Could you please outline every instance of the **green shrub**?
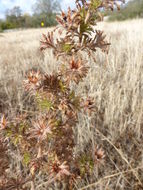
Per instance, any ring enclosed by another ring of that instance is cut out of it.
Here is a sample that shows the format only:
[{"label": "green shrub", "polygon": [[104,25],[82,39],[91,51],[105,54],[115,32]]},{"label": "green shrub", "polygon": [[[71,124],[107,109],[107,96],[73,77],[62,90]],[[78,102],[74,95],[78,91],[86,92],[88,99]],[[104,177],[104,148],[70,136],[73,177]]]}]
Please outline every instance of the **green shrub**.
[{"label": "green shrub", "polygon": [[2,22],[1,25],[1,29],[3,30],[12,29],[16,28],[16,25],[13,23],[6,21],[7,22]]}]

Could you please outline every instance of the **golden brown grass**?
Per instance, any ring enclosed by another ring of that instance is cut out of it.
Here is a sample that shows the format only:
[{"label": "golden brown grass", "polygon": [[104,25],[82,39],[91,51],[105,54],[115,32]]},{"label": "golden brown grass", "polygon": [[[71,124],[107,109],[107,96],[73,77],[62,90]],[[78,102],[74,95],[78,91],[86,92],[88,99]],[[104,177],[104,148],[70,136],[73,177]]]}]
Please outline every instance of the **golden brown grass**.
[{"label": "golden brown grass", "polygon": [[[143,189],[143,73],[143,20],[134,20],[130,21],[113,23],[101,23],[98,27],[103,28],[111,42],[111,46],[108,56],[105,56],[102,52],[97,52],[96,63],[91,62],[91,71],[86,79],[77,90],[84,94],[86,93],[85,88],[96,101],[97,111],[95,115],[97,121],[93,124],[94,128],[94,134],[90,129],[88,122],[90,118],[81,116],[81,123],[78,127],[78,135],[77,150],[83,148],[83,144],[87,144],[87,148],[92,148],[97,143],[105,149],[106,157],[103,165],[99,166],[95,172],[93,178],[86,181],[81,181],[81,183],[77,185],[77,189],[99,189],[103,190],[107,189],[118,190],[139,190]],[[15,115],[16,110],[31,110],[29,103],[28,104],[30,97],[25,94],[22,85],[22,81],[24,78],[27,71],[32,68],[37,68],[41,70],[50,72],[52,70],[56,69],[55,59],[52,56],[50,51],[43,56],[39,49],[39,41],[42,33],[46,33],[48,29],[34,29],[32,30],[19,31],[10,33],[5,33],[0,36],[0,113],[4,112],[8,115]]]}]

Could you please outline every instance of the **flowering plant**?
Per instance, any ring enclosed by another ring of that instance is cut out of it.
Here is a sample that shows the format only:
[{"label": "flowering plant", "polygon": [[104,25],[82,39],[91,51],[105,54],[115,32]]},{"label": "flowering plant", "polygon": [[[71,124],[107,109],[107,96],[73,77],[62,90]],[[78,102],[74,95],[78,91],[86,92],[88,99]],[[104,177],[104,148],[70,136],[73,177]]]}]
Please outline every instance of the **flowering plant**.
[{"label": "flowering plant", "polygon": [[[86,77],[90,68],[90,64],[89,60],[95,58],[95,53],[98,48],[104,52],[108,52],[109,43],[105,41],[105,36],[102,31],[96,30],[95,26],[98,21],[103,19],[101,13],[103,9],[109,9],[113,10],[116,5],[118,9],[120,0],[119,0],[76,0],[76,9],[72,10],[69,8],[67,13],[63,12],[59,15],[57,15],[58,27],[53,31],[48,33],[47,35],[43,34],[43,38],[41,41],[41,51],[45,51],[47,49],[52,49],[54,54],[57,58],[58,62],[57,71],[50,74],[37,71],[31,71],[24,82],[25,90],[33,95],[37,104],[38,113],[33,117],[27,115],[23,116],[19,116],[11,122],[6,122],[4,115],[1,120],[1,137],[6,137],[0,139],[0,149],[3,156],[2,161],[0,158],[0,175],[6,178],[0,177],[0,189],[28,189],[27,183],[31,182],[31,190],[36,189],[36,180],[40,175],[44,179],[43,186],[46,182],[48,186],[57,181],[66,183],[67,185],[66,189],[73,189],[75,179],[83,178],[86,174],[91,175],[94,167],[104,159],[104,152],[100,147],[95,147],[95,153],[84,153],[84,151],[75,152],[76,142],[76,127],[79,122],[79,115],[80,113],[92,115],[92,112],[96,112],[96,106],[92,97],[82,97],[75,89]],[[16,178],[11,178],[7,177],[7,170],[9,161],[7,156],[8,140],[9,139],[11,143],[19,151],[22,158],[22,167],[26,168],[24,174],[22,169],[20,174],[16,174]],[[57,37],[57,31],[58,33],[60,37]]]}]

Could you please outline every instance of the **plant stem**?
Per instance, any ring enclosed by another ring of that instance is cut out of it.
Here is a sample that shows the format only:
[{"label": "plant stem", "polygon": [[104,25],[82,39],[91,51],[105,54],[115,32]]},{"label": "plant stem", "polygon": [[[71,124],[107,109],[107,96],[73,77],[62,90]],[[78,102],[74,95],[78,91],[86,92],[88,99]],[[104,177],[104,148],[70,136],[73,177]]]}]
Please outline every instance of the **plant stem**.
[{"label": "plant stem", "polygon": [[31,190],[35,190],[35,186],[34,181],[31,181]]},{"label": "plant stem", "polygon": [[41,144],[40,144],[38,149],[38,153],[37,158],[43,157],[42,156],[42,151]]}]

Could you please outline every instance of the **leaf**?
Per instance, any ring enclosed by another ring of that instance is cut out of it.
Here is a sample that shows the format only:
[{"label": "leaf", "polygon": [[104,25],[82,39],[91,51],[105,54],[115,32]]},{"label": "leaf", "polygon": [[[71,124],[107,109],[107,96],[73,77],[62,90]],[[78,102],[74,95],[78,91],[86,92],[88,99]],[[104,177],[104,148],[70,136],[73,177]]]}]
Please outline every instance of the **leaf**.
[{"label": "leaf", "polygon": [[46,99],[41,100],[39,102],[39,106],[43,109],[45,109],[49,110],[53,108],[53,106],[51,102]]},{"label": "leaf", "polygon": [[62,48],[65,53],[70,53],[72,49],[72,45],[70,44],[63,44]]},{"label": "leaf", "polygon": [[28,128],[28,125],[23,124],[25,123],[20,123],[19,130],[20,134],[23,134],[24,130]]},{"label": "leaf", "polygon": [[[90,173],[93,171],[94,167],[94,162],[91,156],[86,155],[82,155],[79,161],[80,171],[81,175],[83,175],[84,176],[87,172]],[[88,171],[87,169],[88,167]]]},{"label": "leaf", "polygon": [[92,0],[91,3],[91,8],[95,10],[101,5],[101,0]]},{"label": "leaf", "polygon": [[38,93],[36,94],[37,102],[39,107],[44,110],[47,110],[50,111],[48,110],[53,109],[53,103],[46,98],[41,97]]},{"label": "leaf", "polygon": [[30,157],[30,153],[29,152],[25,152],[23,156],[23,164],[27,166],[30,162],[31,158]]},{"label": "leaf", "polygon": [[14,146],[15,145],[17,145],[22,137],[22,136],[18,134],[17,133],[13,139]]},{"label": "leaf", "polygon": [[75,93],[76,92],[72,91],[69,96],[69,98],[70,100],[74,98],[75,98]]},{"label": "leaf", "polygon": [[59,84],[60,87],[62,92],[65,92],[66,88],[64,84],[63,85],[62,81],[60,81]]},{"label": "leaf", "polygon": [[83,19],[84,20],[86,13],[87,12],[84,7],[83,7],[80,12],[80,15]]},{"label": "leaf", "polygon": [[82,22],[80,26],[80,32],[81,34],[87,31],[88,27],[88,24],[86,24]]},{"label": "leaf", "polygon": [[6,135],[7,137],[11,137],[12,135],[12,130],[10,128],[6,130]]}]

